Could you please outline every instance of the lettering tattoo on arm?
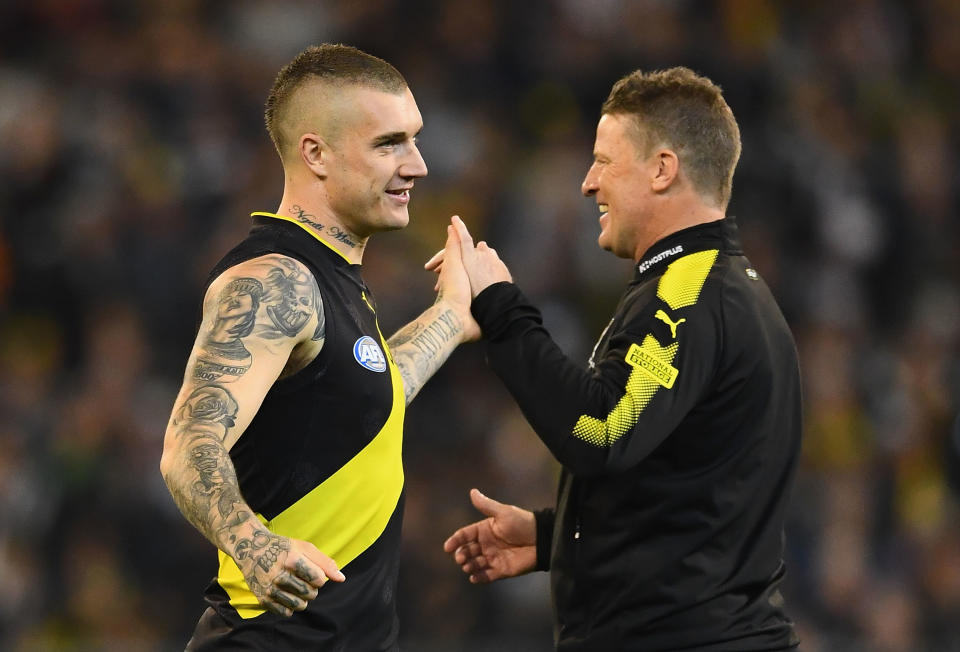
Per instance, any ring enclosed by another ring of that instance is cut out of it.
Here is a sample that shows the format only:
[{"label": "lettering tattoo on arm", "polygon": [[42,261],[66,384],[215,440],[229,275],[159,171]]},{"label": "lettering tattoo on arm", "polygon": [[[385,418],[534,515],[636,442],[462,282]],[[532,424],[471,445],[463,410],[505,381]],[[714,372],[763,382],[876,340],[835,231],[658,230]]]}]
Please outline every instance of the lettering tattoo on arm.
[{"label": "lettering tattoo on arm", "polygon": [[463,327],[455,312],[450,308],[431,315],[431,309],[396,333],[388,342],[393,358],[399,369],[404,382],[406,400],[408,404],[427,381],[447,359],[459,342]]}]

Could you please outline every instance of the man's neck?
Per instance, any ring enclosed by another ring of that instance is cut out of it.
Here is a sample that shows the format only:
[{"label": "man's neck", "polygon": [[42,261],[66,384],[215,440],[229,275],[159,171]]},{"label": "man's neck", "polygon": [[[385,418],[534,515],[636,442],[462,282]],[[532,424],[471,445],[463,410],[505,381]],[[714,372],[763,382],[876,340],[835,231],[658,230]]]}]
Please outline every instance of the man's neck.
[{"label": "man's neck", "polygon": [[699,202],[685,202],[679,205],[674,206],[675,210],[669,216],[665,216],[651,229],[647,232],[645,240],[639,243],[635,252],[634,261],[639,262],[651,248],[658,242],[674,233],[690,227],[720,220],[725,217],[725,211]]},{"label": "man's neck", "polygon": [[358,236],[345,227],[329,210],[325,210],[306,200],[298,199],[293,195],[285,193],[277,214],[288,217],[301,224],[308,230],[344,256],[352,264],[361,264],[367,238]]}]

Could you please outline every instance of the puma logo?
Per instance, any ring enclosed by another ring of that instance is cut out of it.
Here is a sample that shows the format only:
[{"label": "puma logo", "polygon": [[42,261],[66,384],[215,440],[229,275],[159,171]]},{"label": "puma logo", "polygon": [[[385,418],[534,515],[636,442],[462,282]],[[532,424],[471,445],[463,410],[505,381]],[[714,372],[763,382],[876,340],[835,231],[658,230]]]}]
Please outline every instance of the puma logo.
[{"label": "puma logo", "polygon": [[675,340],[677,327],[682,323],[686,321],[686,319],[682,318],[675,322],[670,319],[670,318],[664,310],[660,309],[655,313],[655,317],[668,325],[671,330],[671,335]]}]

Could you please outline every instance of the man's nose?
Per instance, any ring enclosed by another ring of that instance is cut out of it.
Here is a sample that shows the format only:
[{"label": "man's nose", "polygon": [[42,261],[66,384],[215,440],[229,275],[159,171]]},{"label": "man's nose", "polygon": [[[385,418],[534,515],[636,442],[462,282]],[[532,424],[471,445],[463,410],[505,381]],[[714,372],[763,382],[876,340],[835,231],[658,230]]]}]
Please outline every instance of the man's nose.
[{"label": "man's nose", "polygon": [[595,195],[598,189],[597,176],[595,173],[595,167],[593,164],[588,171],[581,185],[581,191],[584,196],[589,197]]},{"label": "man's nose", "polygon": [[419,178],[428,175],[428,169],[422,156],[415,144],[412,148],[411,154],[401,167],[399,171],[400,176],[406,178]]}]

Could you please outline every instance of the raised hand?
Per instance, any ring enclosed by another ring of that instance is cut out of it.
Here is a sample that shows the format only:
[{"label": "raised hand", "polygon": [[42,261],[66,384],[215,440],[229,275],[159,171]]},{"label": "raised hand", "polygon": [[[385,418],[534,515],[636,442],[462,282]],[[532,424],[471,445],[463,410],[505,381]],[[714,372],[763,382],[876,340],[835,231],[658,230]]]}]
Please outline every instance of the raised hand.
[{"label": "raised hand", "polygon": [[345,577],[331,558],[321,552],[312,543],[280,536],[262,528],[253,532],[251,536],[237,541],[233,556],[252,592],[264,608],[280,615],[289,616],[294,612],[306,609],[308,602],[317,597],[319,589],[330,579],[339,582],[345,581]]},{"label": "raised hand", "polygon": [[470,280],[463,266],[461,256],[461,246],[457,235],[452,226],[448,226],[445,247],[442,251],[442,256],[449,264],[439,266],[437,283],[435,288],[438,292],[437,302],[443,301],[449,304],[457,313],[460,319],[463,332],[462,341],[473,341],[480,337],[480,328],[474,320],[470,311],[472,297]]},{"label": "raised hand", "polygon": [[[507,267],[498,256],[496,251],[482,241],[475,246],[472,237],[462,220],[457,216],[452,216],[452,229],[459,243],[460,262],[465,270],[470,282],[472,297],[476,297],[481,291],[490,285],[503,281],[512,282],[512,277]],[[445,260],[449,255],[449,246],[442,251],[437,253],[425,264],[425,269],[442,272]]]},{"label": "raised hand", "polygon": [[444,542],[444,551],[451,554],[456,562],[469,577],[470,583],[488,583],[499,579],[518,576],[534,570],[536,563],[536,525],[533,513],[515,506],[503,504],[487,497],[476,489],[471,489],[470,496],[473,506],[489,518],[459,529]]}]

